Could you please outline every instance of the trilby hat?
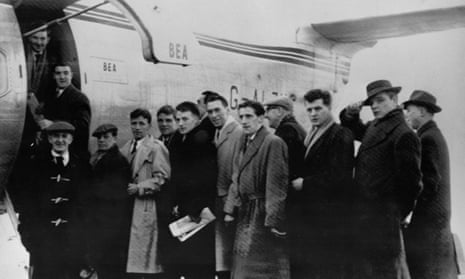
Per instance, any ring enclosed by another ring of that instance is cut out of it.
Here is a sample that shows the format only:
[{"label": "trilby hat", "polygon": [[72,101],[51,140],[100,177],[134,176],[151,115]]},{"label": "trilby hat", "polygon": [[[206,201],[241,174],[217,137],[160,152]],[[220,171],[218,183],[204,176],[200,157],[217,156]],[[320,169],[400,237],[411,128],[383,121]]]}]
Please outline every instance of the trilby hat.
[{"label": "trilby hat", "polygon": [[421,90],[415,90],[411,95],[408,101],[407,101],[403,103],[403,107],[405,108],[410,104],[426,107],[428,108],[434,113],[440,112],[442,110],[436,103],[436,99],[431,93]]},{"label": "trilby hat", "polygon": [[372,82],[368,84],[366,88],[367,92],[367,98],[363,103],[363,105],[370,105],[370,100],[376,95],[380,93],[388,91],[398,94],[402,88],[398,86],[396,87],[392,86],[391,82],[387,80],[378,80]]}]

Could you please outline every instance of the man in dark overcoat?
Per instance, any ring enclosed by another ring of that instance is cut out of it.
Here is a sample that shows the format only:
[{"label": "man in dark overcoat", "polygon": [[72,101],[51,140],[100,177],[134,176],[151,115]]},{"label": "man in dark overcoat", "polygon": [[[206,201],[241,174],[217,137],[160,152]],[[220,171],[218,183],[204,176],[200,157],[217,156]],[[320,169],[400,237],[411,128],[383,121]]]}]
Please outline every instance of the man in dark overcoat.
[{"label": "man in dark overcoat", "polygon": [[169,151],[173,137],[177,130],[176,117],[176,110],[172,106],[168,105],[163,105],[157,112],[157,122],[158,128],[160,132],[159,140],[162,141],[165,146]]},{"label": "man in dark overcoat", "polygon": [[73,75],[72,70],[70,65],[66,63],[59,63],[55,65],[53,74],[56,84],[56,90],[55,94],[51,94],[45,101],[43,109],[43,114],[44,118],[41,122],[41,126],[44,127],[48,126],[50,122],[59,120],[66,121],[72,124],[76,129],[74,141],[71,147],[71,151],[86,160],[89,158],[88,144],[89,138],[89,129],[91,118],[91,110],[89,101],[87,97],[71,83]]},{"label": "man in dark overcoat", "polygon": [[260,279],[279,278],[283,279],[290,278],[289,257],[287,246],[285,226],[285,208],[289,181],[288,176],[288,157],[286,145],[282,139],[274,135],[263,126],[265,109],[260,103],[248,100],[239,105],[239,117],[244,133],[241,138],[240,152],[235,162],[237,166],[233,183],[230,187],[224,210],[226,214],[224,219],[227,223],[237,219],[237,226],[233,252],[232,279],[249,278]]},{"label": "man in dark overcoat", "polygon": [[[179,131],[172,140],[171,146],[170,159],[172,170],[171,186],[175,188],[175,195],[174,204],[180,217],[188,216],[195,222],[200,221],[200,213],[206,207],[213,211],[216,194],[216,180],[217,176],[216,149],[207,132],[199,127],[200,113],[197,105],[191,102],[183,102],[176,106]],[[173,262],[175,272],[187,279],[194,278],[214,278],[215,272],[215,249],[214,224],[209,224],[184,242],[178,244]]]},{"label": "man in dark overcoat", "polygon": [[270,127],[275,129],[275,135],[281,138],[286,144],[288,148],[289,162],[289,176],[290,182],[300,176],[300,172],[302,167],[305,150],[304,141],[306,134],[305,129],[298,123],[293,114],[293,104],[291,99],[287,97],[280,97],[282,98],[275,99],[265,103],[266,111],[266,118],[268,119]]},{"label": "man in dark overcoat", "polygon": [[296,222],[290,238],[293,243],[291,247],[294,256],[291,260],[291,268],[292,278],[315,278],[324,279],[347,278],[346,258],[349,247],[348,243],[350,228],[349,215],[350,203],[348,198],[352,190],[352,177],[354,157],[354,147],[352,133],[334,122],[331,112],[331,94],[327,91],[315,89],[304,94],[304,102],[312,127],[305,141],[306,149],[301,178],[295,179],[292,185],[301,198],[298,207]]},{"label": "man in dark overcoat", "polygon": [[88,162],[84,162],[68,150],[73,138],[74,128],[70,123],[58,121],[50,125],[46,130],[51,149],[47,152],[39,153],[32,160],[29,170],[28,191],[28,206],[20,217],[20,231],[23,244],[30,253],[34,279],[67,278],[78,278],[80,269],[84,267],[85,240],[84,235],[84,228],[83,193],[87,184],[86,180],[89,175]]},{"label": "man in dark overcoat", "polygon": [[[405,257],[405,250],[401,228],[401,224],[412,210],[418,195],[421,190],[420,147],[419,139],[406,123],[402,109],[397,105],[397,95],[400,91],[401,87],[393,87],[388,80],[379,80],[368,84],[367,89],[368,98],[362,103],[352,104],[340,113],[342,125],[351,129],[356,139],[362,141],[356,158],[354,180],[355,185],[358,191],[357,210],[358,234],[355,245],[359,248],[361,262],[354,264],[355,278],[410,278]],[[359,116],[362,104],[370,106],[376,120],[364,125]]]},{"label": "man in dark overcoat", "polygon": [[90,263],[96,268],[99,278],[119,279],[125,276],[130,224],[132,213],[132,203],[130,198],[127,193],[127,186],[131,180],[131,168],[129,163],[120,151],[116,143],[118,128],[112,124],[102,124],[93,132],[92,136],[96,138],[98,149],[91,157],[90,161],[92,169],[88,199],[87,218],[89,227],[88,234],[90,257]]},{"label": "man in dark overcoat", "polygon": [[453,236],[450,229],[451,207],[449,157],[448,147],[445,139],[434,120],[434,114],[440,112],[441,108],[436,103],[436,98],[426,91],[416,90],[411,94],[410,99],[403,104],[407,112],[407,120],[411,127],[416,130],[421,142],[422,150],[421,168],[423,175],[423,191],[419,197],[409,225],[405,231],[406,237],[405,241],[407,254],[407,260],[412,278],[431,279],[435,278],[448,279],[457,278],[457,271],[454,258]]}]

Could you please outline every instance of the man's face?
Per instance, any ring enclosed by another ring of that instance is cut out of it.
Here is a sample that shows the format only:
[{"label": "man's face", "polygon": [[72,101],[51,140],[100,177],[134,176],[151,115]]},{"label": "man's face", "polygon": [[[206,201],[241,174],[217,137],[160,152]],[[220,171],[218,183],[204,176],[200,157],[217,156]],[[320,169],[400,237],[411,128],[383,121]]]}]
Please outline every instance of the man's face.
[{"label": "man's face", "polygon": [[50,38],[49,37],[47,31],[39,31],[28,37],[29,43],[32,48],[34,52],[41,53],[46,49],[48,43]]},{"label": "man's face", "polygon": [[69,145],[73,142],[73,137],[70,133],[66,132],[56,132],[49,135],[48,138],[49,143],[52,145],[52,150],[59,154],[62,154],[69,150]]},{"label": "man's face", "polygon": [[208,116],[211,121],[216,128],[220,128],[223,127],[226,122],[228,115],[228,111],[227,107],[223,106],[223,105],[220,100],[215,100],[217,101],[209,102],[207,104],[207,110]]},{"label": "man's face", "polygon": [[160,131],[163,136],[167,136],[172,134],[174,133],[176,129],[176,125],[175,116],[172,114],[168,114],[160,113],[157,118],[157,121],[158,127]]},{"label": "man's face", "polygon": [[264,116],[257,116],[253,108],[249,107],[239,108],[239,116],[240,122],[245,133],[245,134],[250,135],[255,133],[262,127],[264,119]]},{"label": "man's face", "polygon": [[100,151],[105,151],[109,150],[112,146],[116,144],[116,136],[113,135],[112,132],[106,132],[108,133],[103,133],[99,134],[96,136],[97,140],[97,144],[99,152]]},{"label": "man's face", "polygon": [[331,110],[329,106],[324,104],[322,99],[317,99],[312,102],[309,102],[305,101],[304,104],[306,110],[309,118],[313,126],[319,127],[320,126],[327,121],[331,116]]},{"label": "man's face", "polygon": [[267,118],[269,122],[270,127],[275,128],[277,128],[278,127],[281,120],[282,114],[282,108],[275,106],[268,106],[266,110],[265,118]]},{"label": "man's face", "polygon": [[56,66],[54,72],[54,78],[56,82],[58,88],[62,89],[67,87],[71,84],[72,76],[72,72],[70,67],[68,66]]},{"label": "man's face", "polygon": [[373,97],[372,97],[370,106],[372,110],[373,114],[376,119],[379,119],[383,117],[391,111],[395,109],[397,106],[396,97],[394,96],[390,97],[388,93],[382,93],[377,94]]},{"label": "man's face", "polygon": [[148,134],[151,127],[151,125],[145,117],[139,116],[139,117],[131,119],[130,121],[131,129],[134,139],[139,140],[143,138]]},{"label": "man's face", "polygon": [[183,111],[177,111],[176,119],[178,123],[179,128],[179,132],[184,135],[191,131],[193,129],[197,126],[199,122],[199,118],[194,114],[190,111],[186,111],[182,112]]},{"label": "man's face", "polygon": [[406,120],[410,127],[411,127],[414,129],[418,129],[421,125],[422,112],[422,108],[412,104],[409,104],[406,109]]}]

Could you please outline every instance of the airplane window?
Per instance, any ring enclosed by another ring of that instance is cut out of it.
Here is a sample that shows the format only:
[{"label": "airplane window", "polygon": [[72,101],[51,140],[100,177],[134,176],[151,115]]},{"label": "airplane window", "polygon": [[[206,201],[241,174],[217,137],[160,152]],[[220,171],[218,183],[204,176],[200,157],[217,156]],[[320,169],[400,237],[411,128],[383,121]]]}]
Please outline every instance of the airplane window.
[{"label": "airplane window", "polygon": [[8,87],[8,78],[7,59],[5,54],[0,48],[0,97],[1,97],[7,93]]}]

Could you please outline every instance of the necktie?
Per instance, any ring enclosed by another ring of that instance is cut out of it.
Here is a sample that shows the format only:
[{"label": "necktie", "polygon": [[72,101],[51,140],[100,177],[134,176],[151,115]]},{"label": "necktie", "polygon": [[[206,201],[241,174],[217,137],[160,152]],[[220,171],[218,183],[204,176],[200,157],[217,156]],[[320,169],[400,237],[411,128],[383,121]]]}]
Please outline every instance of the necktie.
[{"label": "necktie", "polygon": [[136,140],[135,139],[131,149],[131,154],[134,154],[137,150],[137,145],[138,141]]},{"label": "necktie", "polygon": [[34,65],[35,69],[38,69],[39,65],[40,57],[41,59],[41,54],[37,53],[35,53],[34,56]]},{"label": "necktie", "polygon": [[220,133],[220,129],[216,129],[215,136],[215,141],[217,142],[219,139]]},{"label": "necktie", "polygon": [[61,169],[62,168],[64,168],[64,158],[62,156],[59,156],[55,157],[55,158],[57,166]]},{"label": "necktie", "polygon": [[251,141],[250,137],[246,136],[244,146],[244,153],[245,153],[248,146],[252,140]]}]

